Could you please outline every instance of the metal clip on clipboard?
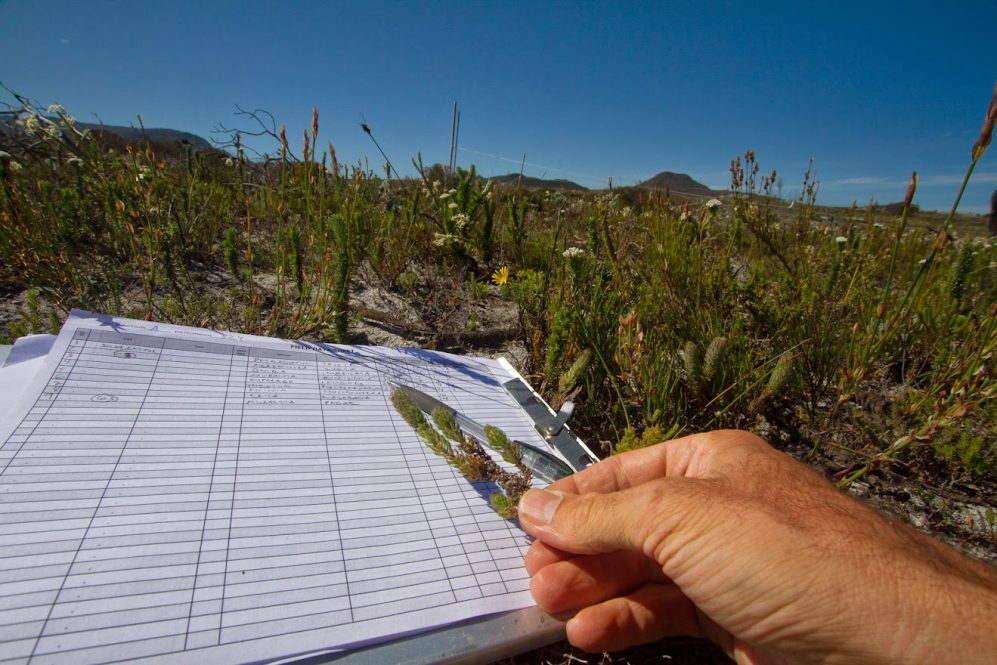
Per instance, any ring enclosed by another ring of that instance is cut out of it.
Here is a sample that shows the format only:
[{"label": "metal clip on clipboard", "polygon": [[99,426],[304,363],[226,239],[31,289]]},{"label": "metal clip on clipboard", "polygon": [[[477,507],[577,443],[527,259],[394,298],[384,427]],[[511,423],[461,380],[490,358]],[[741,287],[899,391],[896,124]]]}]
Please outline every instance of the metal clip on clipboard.
[{"label": "metal clip on clipboard", "polygon": [[502,385],[532,421],[536,430],[552,448],[560,454],[575,471],[579,471],[596,462],[597,458],[567,426],[566,422],[573,413],[575,405],[570,401],[565,403],[556,414],[525,381],[520,378],[515,378]]}]

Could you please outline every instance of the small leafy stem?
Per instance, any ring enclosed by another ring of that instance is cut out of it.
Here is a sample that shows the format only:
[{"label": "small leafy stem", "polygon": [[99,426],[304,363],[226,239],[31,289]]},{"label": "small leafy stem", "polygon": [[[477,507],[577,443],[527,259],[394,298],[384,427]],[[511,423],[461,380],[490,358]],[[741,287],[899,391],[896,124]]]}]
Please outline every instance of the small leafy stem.
[{"label": "small leafy stem", "polygon": [[464,435],[460,430],[451,414],[441,409],[433,410],[431,424],[422,412],[402,390],[393,390],[391,397],[392,403],[407,424],[412,427],[433,453],[443,458],[471,481],[492,481],[502,490],[490,495],[490,503],[500,516],[510,520],[517,516],[516,506],[524,493],[529,489],[532,476],[531,472],[523,463],[520,449],[515,443],[510,441],[503,431],[490,425],[484,428],[489,445],[501,453],[503,460],[517,467],[516,473],[505,470],[492,458],[479,442]]}]

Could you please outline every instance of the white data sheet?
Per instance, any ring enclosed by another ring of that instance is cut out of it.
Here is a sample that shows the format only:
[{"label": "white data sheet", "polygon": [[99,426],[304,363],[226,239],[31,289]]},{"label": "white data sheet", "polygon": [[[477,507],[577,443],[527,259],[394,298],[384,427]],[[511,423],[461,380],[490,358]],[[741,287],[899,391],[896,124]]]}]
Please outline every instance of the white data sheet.
[{"label": "white data sheet", "polygon": [[14,414],[0,425],[0,663],[194,662],[253,663],[363,645],[464,619],[532,605],[522,559],[529,541],[516,525],[497,516],[487,500],[496,487],[467,481],[428,449],[390,406],[389,378],[436,396],[474,419],[503,428],[514,439],[545,445],[501,383],[513,377],[496,361],[410,349],[314,345],[73,312]]}]

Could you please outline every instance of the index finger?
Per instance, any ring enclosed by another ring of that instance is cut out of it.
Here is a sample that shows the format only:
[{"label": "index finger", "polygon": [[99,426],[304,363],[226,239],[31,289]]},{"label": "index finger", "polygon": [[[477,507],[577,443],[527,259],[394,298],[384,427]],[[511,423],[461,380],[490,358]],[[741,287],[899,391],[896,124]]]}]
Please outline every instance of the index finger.
[{"label": "index finger", "polygon": [[705,477],[716,475],[716,471],[725,466],[716,453],[722,449],[740,445],[770,447],[764,441],[747,432],[727,430],[697,433],[644,448],[612,456],[570,476],[561,479],[550,485],[547,489],[576,494],[592,492],[605,493],[637,486],[654,479],[670,476]]}]

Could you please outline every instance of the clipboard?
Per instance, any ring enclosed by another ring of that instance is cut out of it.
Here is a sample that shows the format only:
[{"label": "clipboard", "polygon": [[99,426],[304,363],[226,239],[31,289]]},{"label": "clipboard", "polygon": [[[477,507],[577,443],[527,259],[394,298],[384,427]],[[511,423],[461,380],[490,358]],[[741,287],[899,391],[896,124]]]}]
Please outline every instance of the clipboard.
[{"label": "clipboard", "polygon": [[[564,625],[535,607],[476,618],[380,643],[348,650],[333,651],[268,662],[331,663],[339,665],[370,665],[387,662],[418,664],[429,663],[486,663],[544,646],[565,638]],[[550,422],[559,417],[504,358],[498,361],[514,378],[505,387],[534,423],[539,433],[550,429]],[[586,456],[589,461],[596,460],[595,456],[566,426],[562,419],[559,427],[569,434],[578,454]],[[15,376],[7,371],[0,371],[0,384],[10,383]],[[10,345],[1,345],[0,350],[0,366],[11,350]],[[23,376],[15,380],[22,385]]]}]

